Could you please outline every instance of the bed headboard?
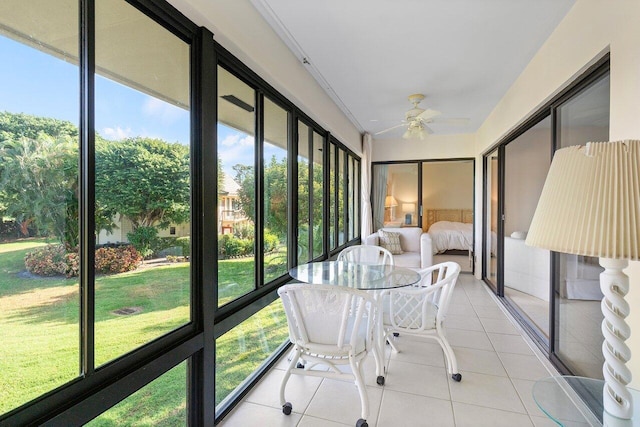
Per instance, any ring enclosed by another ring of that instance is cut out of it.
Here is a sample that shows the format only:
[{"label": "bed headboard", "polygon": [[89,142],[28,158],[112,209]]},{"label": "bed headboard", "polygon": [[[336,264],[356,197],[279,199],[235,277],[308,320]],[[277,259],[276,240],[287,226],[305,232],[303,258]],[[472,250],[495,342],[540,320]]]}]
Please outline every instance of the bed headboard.
[{"label": "bed headboard", "polygon": [[473,223],[473,209],[428,209],[426,215],[423,229],[427,231],[432,224],[439,221],[446,221],[468,223]]}]

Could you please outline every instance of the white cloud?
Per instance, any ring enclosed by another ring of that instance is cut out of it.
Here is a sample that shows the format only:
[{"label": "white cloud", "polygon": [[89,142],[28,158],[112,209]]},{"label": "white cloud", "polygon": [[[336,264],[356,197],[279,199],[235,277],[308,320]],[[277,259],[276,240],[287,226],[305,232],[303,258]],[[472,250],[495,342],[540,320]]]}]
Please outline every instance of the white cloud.
[{"label": "white cloud", "polygon": [[188,115],[188,111],[176,106],[156,98],[148,96],[143,105],[143,112],[146,116],[153,117],[167,123],[173,123],[187,115]]},{"label": "white cloud", "polygon": [[132,130],[128,127],[124,129],[118,126],[114,128],[107,127],[103,128],[101,133],[106,139],[115,140],[121,140],[132,136],[133,134]]},{"label": "white cloud", "polygon": [[254,136],[250,135],[232,134],[225,137],[219,144],[226,147],[235,147],[239,146],[244,147],[253,147],[255,142]]}]

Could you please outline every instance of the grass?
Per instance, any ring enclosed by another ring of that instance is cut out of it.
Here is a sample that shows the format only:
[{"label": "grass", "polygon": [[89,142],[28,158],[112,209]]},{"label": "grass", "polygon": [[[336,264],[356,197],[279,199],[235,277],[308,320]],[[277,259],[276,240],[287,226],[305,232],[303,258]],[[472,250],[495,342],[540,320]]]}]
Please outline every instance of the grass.
[{"label": "grass", "polygon": [[[35,247],[45,245],[42,239],[0,244],[0,334],[3,338],[0,348],[0,415],[79,376],[79,287],[77,279],[53,278],[29,278],[19,274],[24,270],[24,254]],[[128,273],[96,277],[95,307],[96,367],[106,363],[164,334],[189,321],[189,263],[178,263],[160,267],[143,268]],[[286,322],[279,300],[270,305],[217,340],[216,405],[254,370],[287,338]],[[105,426],[126,425],[184,425],[186,413],[186,364],[183,363],[94,420],[91,425]],[[253,258],[219,261],[220,301],[226,302],[253,289]],[[142,310],[137,314],[118,316],[113,311],[124,307],[131,307]]]}]

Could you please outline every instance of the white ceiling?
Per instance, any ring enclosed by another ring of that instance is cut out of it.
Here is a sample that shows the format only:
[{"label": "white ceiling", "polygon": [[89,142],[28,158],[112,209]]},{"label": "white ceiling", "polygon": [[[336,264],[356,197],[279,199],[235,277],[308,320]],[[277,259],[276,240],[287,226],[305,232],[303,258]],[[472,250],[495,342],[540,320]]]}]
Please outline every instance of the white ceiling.
[{"label": "white ceiling", "polygon": [[[572,6],[576,0],[324,0],[320,1],[284,0],[250,0],[253,4],[301,61],[306,58],[308,68],[359,130],[374,133],[400,123],[406,111],[411,108],[406,96],[421,92],[427,96],[419,107],[440,110],[443,118],[470,118],[469,124],[461,127],[434,123],[430,125],[437,135],[475,132]],[[399,138],[405,129],[397,129],[375,138]]]}]

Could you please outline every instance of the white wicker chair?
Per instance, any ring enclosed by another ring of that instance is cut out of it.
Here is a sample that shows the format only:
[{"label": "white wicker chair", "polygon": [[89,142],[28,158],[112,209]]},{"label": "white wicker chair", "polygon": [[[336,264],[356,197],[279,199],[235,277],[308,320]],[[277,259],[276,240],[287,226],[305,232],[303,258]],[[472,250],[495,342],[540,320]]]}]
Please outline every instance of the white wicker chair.
[{"label": "white wicker chair", "polygon": [[393,337],[415,336],[433,339],[439,343],[445,355],[448,371],[454,381],[460,381],[462,377],[458,370],[457,361],[453,350],[448,342],[444,323],[450,300],[461,268],[456,262],[444,262],[419,271],[423,279],[417,285],[386,290],[382,291],[384,339],[388,341],[394,351],[399,351]]},{"label": "white wicker chair", "polygon": [[[368,427],[366,420],[369,410],[368,398],[362,368],[363,361],[373,349],[373,338],[377,309],[376,302],[367,292],[350,288],[330,285],[300,284],[289,284],[279,288],[278,292],[283,303],[288,322],[290,339],[293,345],[290,362],[280,387],[280,401],[284,414],[289,415],[292,410],[292,404],[285,399],[285,388],[291,374],[307,375],[341,379],[347,377],[355,381],[361,399],[361,418],[356,422],[356,427]],[[338,365],[349,365],[352,372],[341,372]],[[318,364],[327,365],[329,370],[312,370]],[[297,364],[302,357],[305,361],[304,366]]]},{"label": "white wicker chair", "polygon": [[337,257],[337,261],[341,261],[354,262],[362,264],[383,264],[394,265],[393,256],[390,251],[383,247],[371,245],[353,245],[355,246],[350,246],[342,250]]}]

